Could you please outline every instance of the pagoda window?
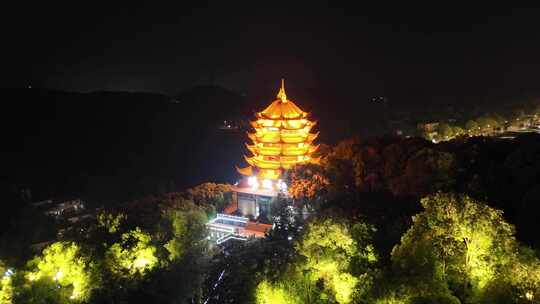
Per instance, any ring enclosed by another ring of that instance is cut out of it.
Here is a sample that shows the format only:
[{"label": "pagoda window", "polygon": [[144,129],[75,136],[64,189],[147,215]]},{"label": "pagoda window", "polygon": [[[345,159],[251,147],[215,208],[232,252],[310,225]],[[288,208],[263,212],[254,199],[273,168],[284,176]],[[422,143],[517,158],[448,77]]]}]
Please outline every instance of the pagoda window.
[{"label": "pagoda window", "polygon": [[279,158],[279,156],[265,156],[264,155],[263,160],[268,161],[277,161],[281,160]]},{"label": "pagoda window", "polygon": [[292,162],[299,160],[300,159],[296,156],[281,156],[281,160],[283,161]]},{"label": "pagoda window", "polygon": [[287,125],[289,128],[298,129],[302,127],[307,123],[302,120],[298,119],[296,120],[291,120],[287,121]]},{"label": "pagoda window", "polygon": [[259,119],[257,122],[258,124],[266,126],[270,126],[274,124],[273,121],[274,120]]},{"label": "pagoda window", "polygon": [[300,134],[304,134],[308,132],[310,130],[302,129],[296,129],[292,130],[288,129],[282,129],[281,132],[281,134],[286,135]]},{"label": "pagoda window", "polygon": [[304,147],[304,143],[296,143],[298,144],[290,143],[286,143],[288,144],[283,144],[283,148],[286,149],[293,149],[302,148]]}]

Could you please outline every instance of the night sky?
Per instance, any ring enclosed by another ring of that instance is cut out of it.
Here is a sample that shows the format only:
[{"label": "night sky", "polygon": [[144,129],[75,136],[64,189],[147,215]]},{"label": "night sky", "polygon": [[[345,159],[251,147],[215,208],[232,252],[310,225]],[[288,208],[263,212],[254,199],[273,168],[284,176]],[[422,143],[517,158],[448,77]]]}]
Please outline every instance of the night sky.
[{"label": "night sky", "polygon": [[231,6],[231,1],[185,3],[177,0],[173,6],[163,6],[156,3],[100,6],[90,2],[57,5],[47,1],[37,6],[28,2],[15,7],[4,6],[1,13],[2,50],[0,76],[0,87],[40,87],[83,92],[97,90],[151,91],[172,94],[195,85],[214,84],[249,94],[255,91],[274,90],[283,76],[295,90],[323,87],[352,98],[361,91],[364,95],[415,96],[437,96],[448,94],[454,96],[515,95],[537,91],[540,59],[540,24],[538,20],[539,9],[484,6],[449,6],[454,2],[439,2],[431,6],[393,6],[389,3],[379,7],[355,6],[346,7],[315,4],[290,5],[279,7],[257,7],[252,4]]}]

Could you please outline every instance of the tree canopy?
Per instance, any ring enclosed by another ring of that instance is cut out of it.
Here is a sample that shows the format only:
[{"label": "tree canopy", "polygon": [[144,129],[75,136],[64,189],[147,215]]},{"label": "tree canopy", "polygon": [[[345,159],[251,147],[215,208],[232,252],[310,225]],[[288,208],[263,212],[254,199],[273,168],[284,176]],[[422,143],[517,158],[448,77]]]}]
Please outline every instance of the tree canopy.
[{"label": "tree canopy", "polygon": [[[413,217],[413,225],[402,238],[401,243],[392,251],[392,260],[397,271],[405,276],[414,277],[416,282],[423,282],[425,289],[415,290],[419,294],[428,294],[434,290],[429,287],[434,284],[456,295],[463,300],[472,299],[480,295],[488,284],[513,260],[516,250],[516,242],[514,236],[514,228],[504,220],[501,211],[492,208],[465,195],[459,195],[448,193],[437,193],[421,200],[424,211]],[[422,264],[421,261],[430,261]],[[422,269],[417,267],[423,265]]]},{"label": "tree canopy", "polygon": [[100,279],[96,264],[87,256],[82,252],[81,247],[74,243],[56,242],[45,248],[42,255],[35,258],[29,262],[29,272],[26,277],[31,282],[36,282],[57,285],[61,290],[60,294],[62,298],[80,301],[85,301],[89,298],[93,289],[99,288],[100,284]]},{"label": "tree canopy", "polygon": [[156,248],[152,243],[150,235],[137,228],[137,229],[131,231],[123,234],[120,242],[112,245],[109,249],[106,255],[107,264],[113,273],[120,276],[135,275],[135,274],[143,276],[148,271],[158,266],[158,259],[156,255]]}]

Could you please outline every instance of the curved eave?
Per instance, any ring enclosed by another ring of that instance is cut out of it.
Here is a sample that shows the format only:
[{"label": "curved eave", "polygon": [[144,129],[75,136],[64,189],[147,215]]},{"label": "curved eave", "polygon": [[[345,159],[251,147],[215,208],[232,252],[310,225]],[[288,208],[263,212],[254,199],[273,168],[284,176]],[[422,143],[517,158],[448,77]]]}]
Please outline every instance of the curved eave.
[{"label": "curved eave", "polygon": [[254,142],[252,143],[280,143],[280,136],[278,132],[270,132],[261,136],[256,133],[248,133],[248,137]]},{"label": "curved eave", "polygon": [[262,147],[259,145],[248,145],[246,144],[247,149],[252,152],[253,155],[261,155],[274,156],[278,156],[280,155],[282,150],[280,145],[276,147]]},{"label": "curved eave", "polygon": [[281,155],[286,156],[299,156],[307,154],[307,153],[306,149],[288,149],[284,149],[281,154]]},{"label": "curved eave", "polygon": [[257,155],[257,149],[255,145],[253,145],[245,144],[245,146],[253,155]]},{"label": "curved eave", "polygon": [[305,113],[303,113],[292,116],[286,115],[288,116],[282,115],[281,114],[278,116],[269,116],[261,113],[260,116],[262,119],[275,120],[287,120],[300,119],[305,118],[307,114]]},{"label": "curved eave", "polygon": [[308,117],[306,116],[309,114],[301,110],[293,101],[289,100],[283,102],[279,99],[274,101],[266,108],[262,111],[258,113],[258,116],[268,119],[296,119]]},{"label": "curved eave", "polygon": [[244,157],[249,164],[258,168],[265,169],[272,169],[276,170],[281,168],[281,163],[278,161],[269,161],[261,160],[255,157],[251,157],[251,158],[244,156]]},{"label": "curved eave", "polygon": [[244,154],[244,158],[248,164],[252,166],[256,166],[255,162],[253,157],[248,157],[245,155]]},{"label": "curved eave", "polygon": [[257,141],[257,137],[255,133],[251,133],[247,132],[247,135],[250,140],[252,140],[252,142],[256,142]]},{"label": "curved eave", "polygon": [[255,129],[259,128],[261,126],[255,121],[250,121],[250,125]]},{"label": "curved eave", "polygon": [[308,153],[308,154],[312,154],[318,150],[320,146],[321,145],[314,145],[316,146],[310,145],[310,147]]},{"label": "curved eave", "polygon": [[291,130],[301,130],[306,128],[310,128],[313,126],[312,125],[310,121],[300,122],[296,122],[301,119],[297,119],[293,120],[287,120],[282,122],[282,129]]},{"label": "curved eave", "polygon": [[292,144],[296,144],[305,142],[307,138],[306,137],[305,135],[292,135],[286,136],[282,135],[281,137],[281,141],[284,143]]},{"label": "curved eave", "polygon": [[260,178],[265,179],[270,179],[275,180],[280,178],[281,174],[281,170],[279,169],[261,169],[258,174]]},{"label": "curved eave", "polygon": [[282,115],[276,116],[269,116],[260,112],[259,112],[255,114],[256,119],[270,120],[274,121],[287,120],[306,119],[312,114],[305,112],[300,113],[295,116],[287,116],[287,117]]},{"label": "curved eave", "polygon": [[252,176],[253,174],[253,168],[254,167],[250,166],[244,168],[240,168],[237,166],[236,165],[236,169],[239,174],[246,176]]},{"label": "curved eave", "polygon": [[309,161],[310,163],[319,164],[321,159],[321,157],[311,157]]},{"label": "curved eave", "polygon": [[288,148],[284,147],[282,150],[282,155],[287,156],[297,156],[308,155],[312,153],[317,150],[318,146],[314,146],[306,145],[306,146],[299,148],[294,147]]},{"label": "curved eave", "polygon": [[282,163],[282,167],[287,170],[296,165],[299,165],[304,164],[310,161],[310,159],[306,159],[308,160],[291,161],[283,161]]},{"label": "curved eave", "polygon": [[300,130],[305,129],[309,130],[313,128],[317,123],[316,121],[310,121],[306,119],[302,118],[294,119],[282,119],[284,118],[276,119],[268,119],[262,118],[255,121],[250,121],[250,125],[256,130],[260,130],[266,128],[272,128],[270,127],[289,130]]}]

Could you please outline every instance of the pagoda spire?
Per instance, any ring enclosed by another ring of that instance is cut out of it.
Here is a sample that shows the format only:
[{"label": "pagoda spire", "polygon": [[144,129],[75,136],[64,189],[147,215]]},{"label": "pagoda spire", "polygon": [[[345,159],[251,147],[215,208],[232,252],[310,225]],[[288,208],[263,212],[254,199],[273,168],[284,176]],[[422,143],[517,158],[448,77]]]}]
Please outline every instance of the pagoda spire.
[{"label": "pagoda spire", "polygon": [[285,103],[287,102],[287,97],[285,91],[284,80],[282,77],[281,82],[281,87],[279,93],[277,94],[277,98],[281,99],[282,102]]}]

